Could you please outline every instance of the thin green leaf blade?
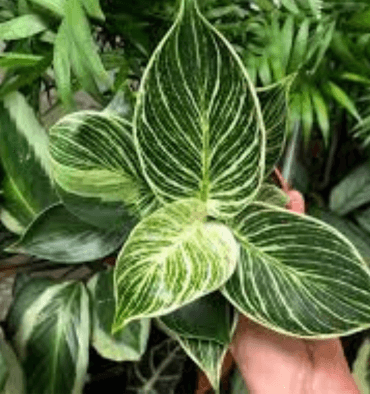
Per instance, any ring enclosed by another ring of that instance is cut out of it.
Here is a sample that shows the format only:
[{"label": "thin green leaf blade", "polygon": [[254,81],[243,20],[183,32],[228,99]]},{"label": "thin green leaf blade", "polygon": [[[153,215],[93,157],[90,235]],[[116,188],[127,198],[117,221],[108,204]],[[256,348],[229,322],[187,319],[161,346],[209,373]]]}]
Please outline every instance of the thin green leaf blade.
[{"label": "thin green leaf blade", "polygon": [[100,6],[100,1],[98,0],[80,0],[83,5],[86,11],[89,16],[103,21],[105,20],[105,17],[103,12]]},{"label": "thin green leaf blade", "polygon": [[302,23],[295,38],[291,57],[289,67],[290,72],[294,72],[301,67],[304,61],[307,49],[309,34],[310,20],[307,18],[305,18]]},{"label": "thin green leaf blade", "polygon": [[15,92],[6,96],[0,105],[0,157],[6,176],[5,196],[4,206],[23,226],[27,226],[41,211],[58,201],[54,190],[48,153],[48,139],[46,133],[39,123],[32,109],[20,93]]},{"label": "thin green leaf blade", "polygon": [[206,223],[207,212],[205,203],[195,199],[181,200],[163,207],[141,221],[133,231],[119,254],[115,270],[115,291],[117,303],[116,314],[113,330],[116,331],[134,319],[165,315],[193,301],[218,289],[231,275],[235,269],[238,253],[238,246],[230,231],[226,226],[215,223]]},{"label": "thin green leaf blade", "polygon": [[0,67],[5,68],[14,68],[27,67],[31,67],[39,63],[43,58],[42,56],[27,54],[5,52],[7,53],[0,53]]},{"label": "thin green leaf blade", "polygon": [[19,240],[8,248],[9,251],[32,255],[40,258],[63,263],[81,263],[96,260],[104,257],[112,253],[122,245],[137,221],[138,220],[128,213],[126,219],[122,224],[122,228],[118,229],[108,230],[99,228],[82,221],[67,210],[62,204],[58,203],[45,210],[33,221]]},{"label": "thin green leaf blade", "polygon": [[22,363],[26,378],[28,394],[50,394],[81,393],[86,376],[88,361],[90,323],[88,294],[83,284],[74,282],[55,283],[46,279],[33,279],[21,288],[12,306],[8,319],[8,323],[12,336],[12,342]]},{"label": "thin green leaf blade", "polygon": [[0,24],[0,40],[18,40],[24,38],[30,37],[46,30],[47,26],[40,17],[34,14],[29,14],[20,16],[7,21]]},{"label": "thin green leaf blade", "polygon": [[146,349],[148,339],[150,330],[150,319],[134,320],[112,336],[111,331],[111,327],[114,319],[115,309],[115,303],[113,283],[113,270],[99,272],[89,281],[88,285],[92,298],[93,314],[92,344],[95,349],[102,357],[117,361],[139,361]]},{"label": "thin green leaf blade", "polygon": [[261,182],[264,158],[264,127],[256,94],[249,77],[242,63],[231,46],[200,14],[195,1],[183,0],[176,22],[154,52],[143,77],[134,118],[134,132],[136,145],[145,174],[156,195],[164,202],[196,197],[208,202],[210,209],[222,215],[231,215],[252,199]]},{"label": "thin green leaf blade", "polygon": [[327,105],[320,92],[315,87],[311,86],[311,94],[312,102],[316,115],[317,120],[322,134],[325,145],[327,147],[329,146],[330,134],[330,126],[328,110]]},{"label": "thin green leaf blade", "polygon": [[370,301],[370,270],[352,243],[334,228],[314,218],[288,211],[262,203],[252,203],[235,220],[233,226],[235,236],[241,244],[241,256],[237,270],[231,279],[227,282],[222,291],[232,304],[244,314],[264,326],[289,335],[311,338],[325,338],[352,333],[369,327]]},{"label": "thin green leaf blade", "polygon": [[329,200],[329,205],[330,209],[340,215],[345,215],[357,208],[370,202],[370,164],[366,162],[352,171],[337,185],[332,189]]}]

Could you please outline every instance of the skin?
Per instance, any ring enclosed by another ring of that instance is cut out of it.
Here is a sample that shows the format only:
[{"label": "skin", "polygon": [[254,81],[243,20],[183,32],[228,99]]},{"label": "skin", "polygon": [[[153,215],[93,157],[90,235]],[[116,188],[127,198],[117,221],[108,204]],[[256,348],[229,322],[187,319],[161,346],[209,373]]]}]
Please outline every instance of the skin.
[{"label": "skin", "polygon": [[[311,340],[289,337],[266,328],[241,315],[238,326],[230,349],[251,394],[265,394],[269,393],[282,394],[361,394],[351,374],[339,339]],[[304,213],[305,209],[304,199],[299,192],[291,189],[278,170],[276,168],[275,172],[281,184],[282,189],[286,192],[290,199],[287,208],[295,212]]]}]

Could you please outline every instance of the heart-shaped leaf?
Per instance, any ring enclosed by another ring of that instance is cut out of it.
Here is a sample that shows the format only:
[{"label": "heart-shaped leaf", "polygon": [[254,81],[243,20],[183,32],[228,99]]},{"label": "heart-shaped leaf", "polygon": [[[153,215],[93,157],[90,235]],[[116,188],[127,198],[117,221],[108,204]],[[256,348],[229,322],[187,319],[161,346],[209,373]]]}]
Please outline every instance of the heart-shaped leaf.
[{"label": "heart-shaped leaf", "polygon": [[127,208],[139,215],[147,212],[154,200],[154,196],[142,175],[132,138],[131,124],[126,120],[110,112],[81,111],[64,117],[50,129],[50,148],[54,177],[59,187],[59,194],[68,209],[83,220],[97,226],[106,228],[119,227],[127,213]]},{"label": "heart-shaped leaf", "polygon": [[51,178],[51,170],[48,153],[48,143],[47,134],[38,121],[32,109],[28,104],[22,94],[15,92],[7,95],[0,104],[0,159],[6,174],[4,186],[4,209],[24,228],[43,210],[58,201]]},{"label": "heart-shaped leaf", "polygon": [[212,222],[206,223],[207,213],[205,204],[199,200],[189,199],[166,205],[141,221],[132,232],[118,257],[115,272],[116,315],[113,330],[117,331],[131,321],[139,318],[152,317],[167,314],[203,296],[216,290],[225,283],[235,270],[239,250],[236,242],[231,232],[226,226]]},{"label": "heart-shaped leaf", "polygon": [[64,263],[78,263],[92,261],[108,255],[116,250],[122,245],[137,221],[133,216],[127,213],[126,220],[119,231],[114,229],[110,231],[98,228],[82,221],[67,210],[63,205],[59,203],[50,207],[40,214],[31,224],[27,229],[19,241],[7,249],[14,252],[29,254],[52,261]]},{"label": "heart-shaped leaf", "polygon": [[112,336],[111,329],[114,318],[115,310],[115,304],[113,282],[113,270],[101,272],[97,274],[89,281],[88,286],[92,296],[93,312],[92,344],[99,354],[103,357],[117,361],[138,361],[145,352],[150,330],[150,319],[134,320]]},{"label": "heart-shaped leaf", "polygon": [[234,230],[234,234],[241,244],[241,256],[236,272],[223,288],[222,292],[236,308],[252,319],[269,328],[288,334],[303,337],[333,337],[358,331],[370,326],[370,270],[352,244],[334,228],[314,218],[291,212],[263,203],[252,203],[239,214],[231,225]]},{"label": "heart-shaped leaf", "polygon": [[12,334],[12,341],[22,364],[26,377],[27,386],[26,393],[31,394],[51,394],[81,393],[87,372],[90,328],[89,301],[87,292],[83,284],[74,282],[55,283],[46,279],[33,279],[21,288],[11,308],[8,320],[9,328]]},{"label": "heart-shaped leaf", "polygon": [[145,174],[152,188],[161,200],[167,202],[185,198],[198,198],[207,202],[209,210],[220,215],[233,215],[255,196],[264,174],[265,131],[257,95],[244,66],[232,47],[224,37],[208,23],[200,13],[195,0],[183,0],[176,21],[155,51],[143,76],[134,118],[134,129],[135,141]]},{"label": "heart-shaped leaf", "polygon": [[230,305],[226,299],[219,292],[215,292],[186,305],[170,314],[161,317],[160,319],[168,328],[182,336],[191,339],[196,339],[212,341],[222,344],[229,344],[230,340],[231,310]]}]

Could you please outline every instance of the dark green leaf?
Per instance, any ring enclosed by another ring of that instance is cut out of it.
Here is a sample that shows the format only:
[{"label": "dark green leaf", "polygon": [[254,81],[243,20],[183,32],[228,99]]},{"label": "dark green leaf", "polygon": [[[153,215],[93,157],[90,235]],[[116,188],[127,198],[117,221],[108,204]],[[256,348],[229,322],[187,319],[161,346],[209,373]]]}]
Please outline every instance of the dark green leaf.
[{"label": "dark green leaf", "polygon": [[122,227],[119,232],[117,229],[110,230],[100,229],[82,221],[72,214],[61,204],[57,204],[52,206],[44,211],[32,222],[18,242],[17,242],[7,250],[15,252],[33,255],[40,258],[63,263],[78,263],[96,260],[112,253],[122,245],[136,223],[137,220],[127,213],[126,221],[122,223]]},{"label": "dark green leaf", "polygon": [[229,303],[226,300],[218,291],[201,298],[175,311],[168,315],[162,316],[160,319],[168,328],[180,335],[189,339],[196,339],[212,341],[222,344],[229,344],[231,339],[230,334],[231,312]]}]

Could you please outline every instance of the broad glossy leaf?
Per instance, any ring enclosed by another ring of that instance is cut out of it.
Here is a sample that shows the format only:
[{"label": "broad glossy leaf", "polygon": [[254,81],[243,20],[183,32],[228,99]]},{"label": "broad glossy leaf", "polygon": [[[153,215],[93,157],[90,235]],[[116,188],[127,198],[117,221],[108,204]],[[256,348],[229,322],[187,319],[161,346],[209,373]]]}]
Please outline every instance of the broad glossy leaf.
[{"label": "broad glossy leaf", "polygon": [[246,70],[232,47],[221,34],[212,27],[200,13],[195,0],[183,0],[176,21],[154,52],[143,76],[134,118],[134,135],[142,166],[151,186],[160,199],[167,202],[185,198],[198,197],[208,202],[209,209],[221,215],[232,215],[253,198],[262,180],[264,169],[265,131],[256,94]]},{"label": "broad glossy leaf", "polygon": [[130,122],[110,112],[82,111],[74,113],[63,118],[50,129],[50,149],[52,160],[54,178],[60,189],[60,195],[68,209],[85,221],[103,227],[109,227],[113,221],[117,220],[114,226],[120,225],[127,212],[126,206],[139,215],[150,211],[155,199],[142,175],[132,138]]},{"label": "broad glossy leaf", "polygon": [[346,218],[341,217],[333,212],[326,210],[320,209],[312,205],[307,212],[312,215],[334,227],[350,240],[354,245],[357,249],[366,263],[370,266],[370,236],[362,229],[350,220]]},{"label": "broad glossy leaf", "polygon": [[22,370],[18,359],[9,343],[6,342],[2,331],[0,331],[0,390],[1,394],[24,394],[25,384],[23,371]]},{"label": "broad glossy leaf", "polygon": [[43,58],[42,56],[27,54],[5,52],[7,53],[0,53],[0,67],[5,68],[11,68],[28,67],[33,66],[39,63]]},{"label": "broad glossy leaf", "polygon": [[111,329],[114,318],[115,310],[115,303],[113,283],[113,270],[98,273],[90,280],[88,286],[92,296],[93,314],[92,345],[101,356],[116,361],[139,361],[146,349],[150,328],[150,319],[144,319],[133,321],[112,336]]},{"label": "broad glossy leaf", "polygon": [[48,141],[46,133],[39,123],[32,109],[20,93],[15,92],[6,96],[0,105],[0,158],[6,175],[4,189],[4,207],[22,226],[26,226],[43,210],[58,200],[53,189],[52,181],[50,175],[51,171],[48,153]]},{"label": "broad glossy leaf", "polygon": [[44,211],[32,222],[23,235],[15,244],[8,248],[9,251],[33,255],[39,258],[47,259],[55,262],[68,263],[78,263],[91,261],[99,259],[112,253],[122,245],[137,221],[133,216],[127,213],[125,222],[122,222],[122,227],[118,232],[118,229],[108,230],[98,228],[82,221],[67,210],[63,205],[59,203],[48,208]]},{"label": "broad glossy leaf", "polygon": [[235,269],[238,256],[238,246],[230,231],[226,226],[212,222],[206,223],[207,213],[205,204],[199,200],[189,199],[166,205],[141,221],[133,231],[125,244],[118,257],[115,272],[115,291],[117,303],[116,315],[113,330],[118,330],[134,319],[163,315],[167,314],[201,297],[218,289],[231,276]]},{"label": "broad glossy leaf", "polygon": [[215,292],[199,299],[167,315],[161,316],[160,320],[171,330],[186,338],[193,339],[207,340],[216,342],[220,344],[229,344],[231,339],[230,335],[231,317],[231,310],[230,305],[226,299],[219,292]]},{"label": "broad glossy leaf", "polygon": [[289,202],[289,198],[283,190],[272,184],[264,183],[261,187],[255,199],[255,201],[263,202],[271,205],[275,205],[284,208]]},{"label": "broad glossy leaf", "polygon": [[265,169],[265,176],[268,176],[272,171],[280,157],[284,148],[287,131],[287,109],[288,98],[287,96],[291,80],[290,78],[268,87],[257,89],[258,96],[261,106],[266,132],[266,146]]},{"label": "broad glossy leaf", "polygon": [[241,256],[236,272],[223,288],[223,293],[239,311],[262,325],[292,336],[323,338],[349,334],[370,326],[370,270],[353,245],[338,231],[325,223],[311,217],[291,212],[262,203],[251,203],[234,220],[233,227],[235,235],[241,245]]},{"label": "broad glossy leaf", "polygon": [[29,37],[39,33],[47,29],[47,25],[40,18],[40,17],[34,14],[27,14],[7,21],[0,24],[0,40],[16,40]]},{"label": "broad glossy leaf", "polygon": [[366,162],[351,172],[337,185],[331,190],[329,205],[331,210],[341,215],[344,215],[365,204],[370,202],[370,163]]},{"label": "broad glossy leaf", "polygon": [[46,279],[34,279],[21,288],[12,306],[8,319],[9,328],[12,333],[12,341],[21,360],[26,377],[28,394],[51,394],[81,393],[87,372],[90,330],[89,309],[89,300],[87,292],[83,284],[74,282],[55,283]]}]

